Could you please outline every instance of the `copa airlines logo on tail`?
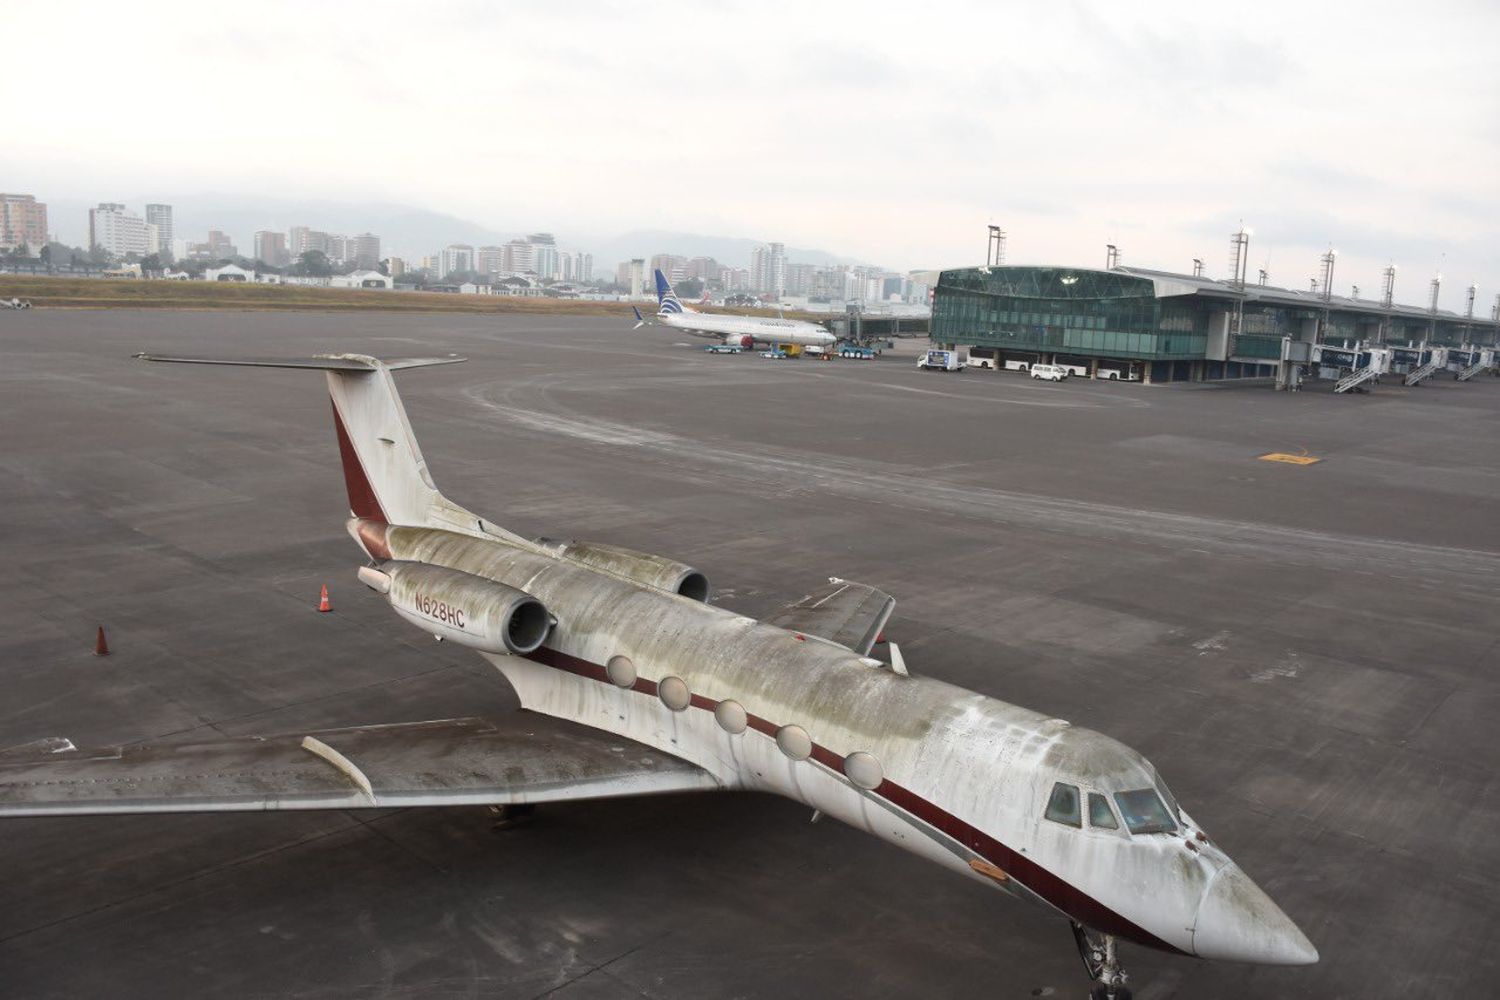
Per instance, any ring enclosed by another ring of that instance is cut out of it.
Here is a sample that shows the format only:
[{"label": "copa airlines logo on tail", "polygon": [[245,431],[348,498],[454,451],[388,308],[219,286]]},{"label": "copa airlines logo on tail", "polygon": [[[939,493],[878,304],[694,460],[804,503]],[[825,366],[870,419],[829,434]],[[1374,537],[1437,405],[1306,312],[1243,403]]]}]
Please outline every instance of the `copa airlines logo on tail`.
[{"label": "copa airlines logo on tail", "polygon": [[658,269],[654,272],[659,305],[659,315],[673,313],[682,314],[685,310],[662,271]]}]

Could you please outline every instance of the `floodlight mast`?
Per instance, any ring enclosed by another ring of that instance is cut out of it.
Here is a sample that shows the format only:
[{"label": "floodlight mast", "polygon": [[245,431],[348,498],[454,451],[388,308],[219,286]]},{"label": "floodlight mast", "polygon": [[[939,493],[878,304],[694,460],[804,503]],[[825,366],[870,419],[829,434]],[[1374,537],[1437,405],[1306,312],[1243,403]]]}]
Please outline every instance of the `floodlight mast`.
[{"label": "floodlight mast", "polygon": [[1475,302],[1477,294],[1477,285],[1471,284],[1467,290],[1464,333],[1464,346],[1471,346],[1471,339]]},{"label": "floodlight mast", "polygon": [[1112,270],[1118,268],[1121,263],[1121,253],[1119,248],[1114,244],[1107,244],[1106,270]]},{"label": "floodlight mast", "polygon": [[1391,323],[1391,313],[1393,306],[1394,284],[1397,270],[1396,265],[1392,264],[1383,270],[1383,283],[1382,300],[1383,314],[1381,324],[1381,343],[1388,343]]},{"label": "floodlight mast", "polygon": [[986,266],[1000,266],[1006,263],[1006,245],[1007,235],[1001,227],[991,224],[988,228],[989,232],[986,262]]},{"label": "floodlight mast", "polygon": [[1437,274],[1432,279],[1430,284],[1431,288],[1429,307],[1429,320],[1427,342],[1432,342],[1435,338],[1435,325],[1442,278],[1441,274]]},{"label": "floodlight mast", "polygon": [[[1231,236],[1230,276],[1229,286],[1236,293],[1234,308],[1229,315],[1228,348],[1227,356],[1233,356],[1237,351],[1237,339],[1242,328],[1250,233],[1241,223],[1240,229]],[[1263,285],[1265,278],[1265,271],[1261,271]]]}]

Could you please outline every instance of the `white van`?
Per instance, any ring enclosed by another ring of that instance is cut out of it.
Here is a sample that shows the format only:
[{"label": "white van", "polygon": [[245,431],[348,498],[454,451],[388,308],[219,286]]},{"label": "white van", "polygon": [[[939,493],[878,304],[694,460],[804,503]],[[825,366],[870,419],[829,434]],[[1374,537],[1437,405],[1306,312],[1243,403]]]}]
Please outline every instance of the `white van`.
[{"label": "white van", "polygon": [[1031,364],[1030,369],[1030,378],[1054,381],[1062,381],[1068,377],[1068,371],[1064,366],[1053,364]]}]

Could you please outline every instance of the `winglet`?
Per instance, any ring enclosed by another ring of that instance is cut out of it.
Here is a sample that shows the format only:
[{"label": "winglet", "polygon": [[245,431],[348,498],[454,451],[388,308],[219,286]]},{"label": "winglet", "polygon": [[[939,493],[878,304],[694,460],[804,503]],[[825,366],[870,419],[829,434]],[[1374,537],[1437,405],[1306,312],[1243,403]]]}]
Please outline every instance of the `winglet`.
[{"label": "winglet", "polygon": [[633,329],[639,329],[643,326],[647,325],[647,321],[642,315],[638,307],[632,306],[632,311],[634,314],[637,321]]}]

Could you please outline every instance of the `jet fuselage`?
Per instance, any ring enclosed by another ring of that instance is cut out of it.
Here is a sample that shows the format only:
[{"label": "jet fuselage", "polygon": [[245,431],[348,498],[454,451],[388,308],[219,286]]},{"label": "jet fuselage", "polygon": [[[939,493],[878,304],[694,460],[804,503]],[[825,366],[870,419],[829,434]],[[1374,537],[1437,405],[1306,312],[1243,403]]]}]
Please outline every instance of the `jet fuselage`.
[{"label": "jet fuselage", "polygon": [[[776,627],[561,556],[544,544],[504,537],[354,520],[349,529],[377,565],[415,563],[442,566],[523,591],[543,603],[557,622],[541,647],[521,655],[483,653],[512,684],[525,708],[617,734],[696,764],[727,786],[782,795],[978,880],[1066,915],[1081,924],[1164,950],[1207,957],[1284,964],[1315,962],[1317,953],[1284,914],[1179,810],[1172,831],[1140,835],[1081,822],[1073,826],[1043,818],[1056,783],[1106,796],[1133,790],[1165,789],[1151,764],[1123,744],[1087,729],[929,678],[900,676],[882,663],[823,640]],[[483,615],[460,598],[443,602],[444,614]]]}]

